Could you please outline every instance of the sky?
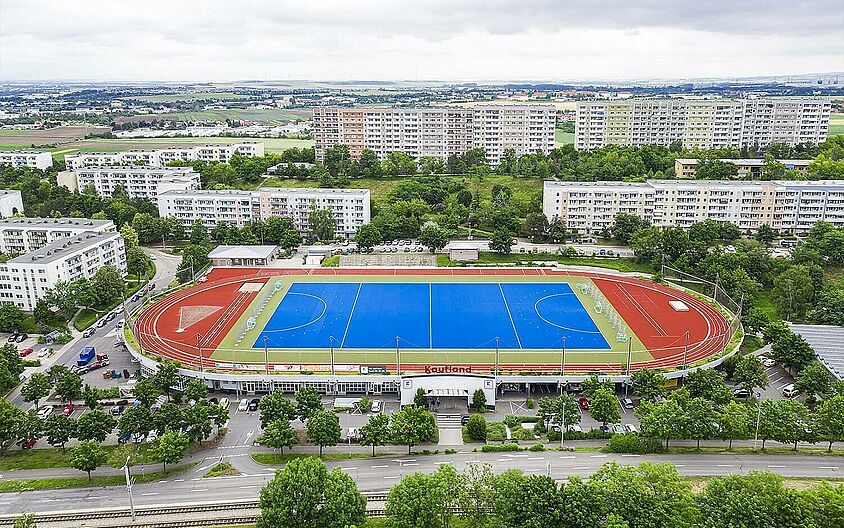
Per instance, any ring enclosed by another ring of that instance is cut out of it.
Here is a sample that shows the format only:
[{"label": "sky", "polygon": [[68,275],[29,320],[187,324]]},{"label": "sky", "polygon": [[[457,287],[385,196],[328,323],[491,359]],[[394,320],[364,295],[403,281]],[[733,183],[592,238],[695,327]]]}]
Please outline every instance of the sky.
[{"label": "sky", "polygon": [[386,80],[503,81],[630,80],[671,78],[725,78],[844,71],[844,1],[840,0],[397,0],[166,0],[0,0],[0,80],[189,81],[282,80]]}]

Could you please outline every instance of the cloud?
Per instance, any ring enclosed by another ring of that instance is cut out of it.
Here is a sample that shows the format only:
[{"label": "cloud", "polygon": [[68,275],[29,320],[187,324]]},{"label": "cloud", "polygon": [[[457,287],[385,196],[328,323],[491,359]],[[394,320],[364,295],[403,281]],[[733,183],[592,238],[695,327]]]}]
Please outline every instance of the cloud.
[{"label": "cloud", "polygon": [[4,0],[0,9],[0,79],[204,80],[267,79],[539,79],[724,76],[776,74],[844,70],[844,12],[840,0],[770,1],[607,0],[600,2],[577,0],[422,0],[410,2],[380,0],[330,1],[301,1],[145,0],[141,2],[94,0],[74,1]]}]

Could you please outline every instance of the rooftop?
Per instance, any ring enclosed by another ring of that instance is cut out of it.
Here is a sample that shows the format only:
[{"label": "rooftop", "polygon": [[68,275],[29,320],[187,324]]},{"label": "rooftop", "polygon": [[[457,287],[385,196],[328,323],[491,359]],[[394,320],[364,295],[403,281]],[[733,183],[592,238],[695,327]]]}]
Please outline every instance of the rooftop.
[{"label": "rooftop", "polygon": [[222,258],[239,259],[269,259],[277,251],[277,246],[267,245],[219,245],[209,253],[209,259],[218,259]]},{"label": "rooftop", "polygon": [[[723,158],[720,161],[732,163],[739,165],[757,165],[761,166],[765,164],[765,159],[753,158],[739,158],[735,159]],[[813,160],[809,159],[798,159],[794,160],[788,159],[778,159],[777,161],[786,165],[808,165]],[[695,165],[699,163],[700,159],[690,158],[679,158],[674,160],[685,165]]]},{"label": "rooftop", "polygon": [[837,380],[844,380],[844,349],[842,345],[844,341],[844,327],[827,325],[812,325],[790,324],[791,330],[804,338],[817,354],[818,358]]},{"label": "rooftop", "polygon": [[321,194],[344,194],[363,195],[371,193],[369,189],[357,189],[335,188],[298,188],[276,187],[262,187],[258,189],[259,192],[281,192],[287,194],[302,194],[306,195]]},{"label": "rooftop", "polygon": [[87,231],[77,235],[62,238],[54,241],[39,249],[19,256],[9,260],[8,263],[32,264],[33,263],[44,264],[49,263],[63,259],[77,252],[86,250],[99,244],[106,240],[120,237],[119,233],[115,232],[100,233],[91,231]]},{"label": "rooftop", "polygon": [[117,172],[124,172],[128,171],[141,172],[169,172],[176,173],[195,172],[193,168],[189,166],[183,167],[156,167],[136,165],[122,165],[118,166],[110,165],[95,165],[77,169],[73,171],[77,173],[84,172],[106,171]]},{"label": "rooftop", "polygon": [[112,220],[98,220],[82,218],[34,218],[19,217],[15,218],[8,218],[0,220],[0,228],[33,228],[37,227],[50,228],[72,228],[89,229],[93,230],[108,225],[113,225]]},{"label": "rooftop", "polygon": [[160,196],[170,196],[174,195],[193,196],[201,197],[204,196],[229,196],[250,197],[252,193],[251,191],[236,190],[170,190],[160,194]]}]

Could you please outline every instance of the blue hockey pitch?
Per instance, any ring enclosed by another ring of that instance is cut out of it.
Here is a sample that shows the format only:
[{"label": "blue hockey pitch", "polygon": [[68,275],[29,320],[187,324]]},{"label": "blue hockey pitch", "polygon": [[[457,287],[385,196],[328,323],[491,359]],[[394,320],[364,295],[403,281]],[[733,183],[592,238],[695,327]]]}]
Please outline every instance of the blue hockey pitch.
[{"label": "blue hockey pitch", "polygon": [[567,283],[369,283],[293,283],[252,347],[262,349],[266,335],[268,348],[278,349],[327,349],[333,336],[335,349],[395,349],[398,335],[401,349],[495,349],[497,336],[502,349],[540,350],[561,348],[563,335],[568,349],[610,349],[610,346]]}]

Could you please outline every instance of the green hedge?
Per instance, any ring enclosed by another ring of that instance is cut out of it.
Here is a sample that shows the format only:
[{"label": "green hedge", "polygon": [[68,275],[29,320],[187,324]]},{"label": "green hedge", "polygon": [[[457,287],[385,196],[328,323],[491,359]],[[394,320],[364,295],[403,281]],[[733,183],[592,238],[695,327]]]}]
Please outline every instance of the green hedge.
[{"label": "green hedge", "polygon": [[506,440],[506,432],[505,425],[500,422],[495,422],[487,424],[487,435],[486,440],[489,442],[502,442]]},{"label": "green hedge", "polygon": [[482,452],[503,452],[520,451],[518,444],[512,443],[507,443],[503,444],[487,444],[482,447]]},{"label": "green hedge", "polygon": [[617,434],[612,436],[609,441],[607,449],[611,452],[616,453],[631,453],[640,454],[659,453],[663,452],[663,447],[660,442],[652,439],[644,439],[633,433]]}]

